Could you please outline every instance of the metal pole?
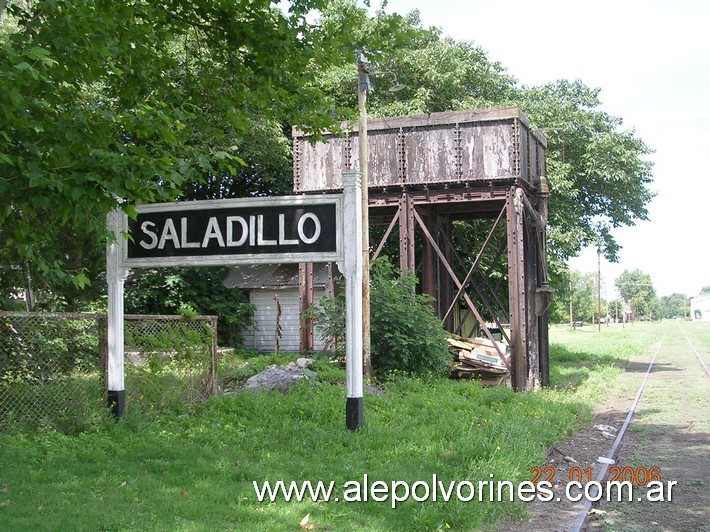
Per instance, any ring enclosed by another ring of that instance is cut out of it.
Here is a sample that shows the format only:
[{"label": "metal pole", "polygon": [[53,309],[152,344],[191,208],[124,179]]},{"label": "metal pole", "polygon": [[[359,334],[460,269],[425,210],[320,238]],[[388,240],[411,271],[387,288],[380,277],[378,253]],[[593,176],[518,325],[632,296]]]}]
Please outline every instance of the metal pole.
[{"label": "metal pole", "polygon": [[357,430],[363,426],[363,344],[362,331],[363,313],[361,291],[363,271],[362,256],[362,220],[361,185],[359,172],[344,172],[343,176],[344,194],[343,216],[344,220],[343,248],[344,258],[341,270],[345,276],[346,304],[346,427],[351,430]]},{"label": "metal pole", "polygon": [[26,296],[25,299],[27,311],[30,312],[34,311],[35,304],[34,300],[34,296],[32,287],[31,272],[30,274],[29,262],[26,260],[24,265],[25,269],[26,287],[25,292]]},{"label": "metal pole", "polygon": [[600,248],[598,248],[598,276],[597,280],[598,296],[598,332],[601,332],[601,296],[600,273]]},{"label": "metal pole", "polygon": [[370,325],[370,295],[369,252],[369,205],[368,182],[368,144],[366,98],[370,85],[366,60],[363,54],[357,53],[358,78],[359,135],[359,158],[361,183],[362,259],[362,291],[361,295],[362,303],[362,343],[364,372],[367,379],[371,379],[371,348]]},{"label": "metal pole", "polygon": [[108,288],[107,327],[108,348],[107,377],[107,401],[113,415],[118,418],[123,415],[125,408],[124,367],[124,284],[128,271],[122,267],[122,260],[121,241],[125,215],[118,210],[114,210],[107,215],[107,229],[114,234],[115,239],[107,244],[106,263],[106,273]]},{"label": "metal pole", "polygon": [[606,313],[605,311],[606,318],[605,322],[607,327],[609,327],[610,317],[609,301],[608,296],[608,286],[606,282],[605,283],[605,301]]},{"label": "metal pole", "polygon": [[569,282],[570,302],[570,327],[574,329],[573,310],[573,299],[572,301],[573,294],[572,287],[572,283],[571,278]]}]

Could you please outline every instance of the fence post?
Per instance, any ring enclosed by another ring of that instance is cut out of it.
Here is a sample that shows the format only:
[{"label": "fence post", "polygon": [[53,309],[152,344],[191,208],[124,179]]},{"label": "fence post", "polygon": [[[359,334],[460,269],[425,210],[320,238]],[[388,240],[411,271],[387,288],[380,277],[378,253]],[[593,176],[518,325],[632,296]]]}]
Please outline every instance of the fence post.
[{"label": "fence post", "polygon": [[113,233],[115,238],[107,243],[106,262],[106,273],[108,288],[107,327],[108,325],[107,398],[108,404],[114,416],[118,418],[123,415],[125,408],[124,365],[124,282],[128,274],[128,270],[122,267],[122,243],[123,236],[120,231],[124,230],[124,214],[118,210],[113,210],[107,216],[107,225],[109,232]]},{"label": "fence post", "polygon": [[363,275],[362,228],[361,177],[359,172],[349,171],[343,173],[344,196],[343,215],[343,239],[344,263],[342,269],[346,283],[346,388],[347,392],[346,407],[346,427],[351,430],[357,430],[363,426],[363,350],[362,327],[363,312],[362,305],[362,283]]},{"label": "fence post", "polygon": [[217,391],[217,374],[218,352],[218,317],[214,316],[211,321],[212,325],[212,338],[211,361],[210,378],[211,382],[210,389],[210,395],[214,395]]}]

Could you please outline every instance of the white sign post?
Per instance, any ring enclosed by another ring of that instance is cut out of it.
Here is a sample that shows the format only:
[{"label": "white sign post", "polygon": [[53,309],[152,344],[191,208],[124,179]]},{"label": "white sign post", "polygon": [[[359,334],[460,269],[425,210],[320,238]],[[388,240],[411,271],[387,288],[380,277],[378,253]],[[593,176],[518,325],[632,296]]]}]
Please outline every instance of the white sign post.
[{"label": "white sign post", "polygon": [[361,176],[359,172],[343,172],[344,200],[343,210],[344,214],[343,240],[344,244],[344,264],[339,266],[345,278],[346,294],[346,427],[351,430],[357,430],[363,426],[363,353],[362,330],[362,284],[363,274],[362,227]]},{"label": "white sign post", "polygon": [[121,233],[125,230],[125,214],[119,211],[113,211],[107,215],[107,225],[109,230],[115,237],[113,241],[107,244],[106,265],[106,273],[108,288],[107,337],[108,341],[107,360],[107,396],[108,404],[114,416],[119,417],[123,415],[125,408],[124,366],[124,282],[129,272],[123,265],[123,255],[122,250],[124,237]]}]

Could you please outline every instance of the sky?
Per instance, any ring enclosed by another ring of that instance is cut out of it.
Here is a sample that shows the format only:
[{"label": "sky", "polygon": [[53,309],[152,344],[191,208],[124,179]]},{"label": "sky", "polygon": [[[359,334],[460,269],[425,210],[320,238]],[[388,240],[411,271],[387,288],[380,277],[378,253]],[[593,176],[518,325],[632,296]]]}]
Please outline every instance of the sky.
[{"label": "sky", "polygon": [[[616,265],[601,259],[602,288],[611,300],[615,295],[614,280],[625,270],[639,269],[650,275],[659,296],[682,293],[688,296],[698,295],[701,288],[710,285],[710,207],[706,194],[710,179],[710,165],[703,161],[710,153],[710,4],[707,0],[599,0],[593,1],[551,0],[388,0],[385,11],[403,13],[418,9],[423,27],[437,26],[448,36],[460,41],[471,41],[486,51],[490,60],[499,62],[524,85],[537,85],[562,79],[580,79],[588,86],[601,89],[602,110],[623,119],[622,129],[633,129],[654,152],[649,158],[654,164],[654,182],[649,187],[658,194],[648,207],[650,221],[639,221],[635,227],[616,229],[613,234],[622,247]],[[570,267],[585,272],[597,272],[596,249],[587,249],[570,262]]]}]

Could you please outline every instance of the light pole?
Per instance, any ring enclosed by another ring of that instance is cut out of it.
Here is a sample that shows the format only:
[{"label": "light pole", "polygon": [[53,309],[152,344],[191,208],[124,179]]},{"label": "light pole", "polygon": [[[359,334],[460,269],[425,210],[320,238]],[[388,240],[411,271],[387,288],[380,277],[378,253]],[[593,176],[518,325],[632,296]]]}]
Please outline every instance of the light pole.
[{"label": "light pole", "polygon": [[600,248],[599,246],[597,252],[598,256],[597,285],[597,293],[598,299],[597,297],[598,307],[598,332],[601,332],[601,277],[600,273],[601,271],[600,264],[601,264],[600,260],[601,254]]},{"label": "light pole", "polygon": [[570,328],[574,329],[573,308],[573,287],[571,278],[570,277],[569,285],[569,289],[570,299],[569,303],[570,311],[569,309],[570,317]]},{"label": "light pole", "polygon": [[359,154],[361,181],[362,225],[362,334],[363,369],[365,378],[369,380],[371,376],[370,303],[369,247],[369,219],[368,166],[367,112],[366,107],[367,92],[371,89],[369,74],[369,65],[363,53],[357,52],[359,125]]},{"label": "light pole", "polygon": [[368,91],[372,90],[370,75],[387,74],[392,74],[394,78],[394,85],[388,90],[396,92],[406,87],[398,82],[394,72],[388,71],[370,71],[371,66],[362,52],[356,51],[356,58],[358,73],[358,98],[359,120],[358,146],[362,189],[361,195],[362,199],[362,244],[363,262],[362,289],[362,334],[363,368],[365,378],[369,380],[372,372],[371,357],[370,308],[369,225],[368,154],[367,110],[366,105]]}]

